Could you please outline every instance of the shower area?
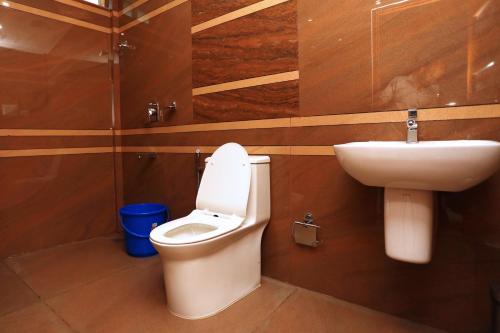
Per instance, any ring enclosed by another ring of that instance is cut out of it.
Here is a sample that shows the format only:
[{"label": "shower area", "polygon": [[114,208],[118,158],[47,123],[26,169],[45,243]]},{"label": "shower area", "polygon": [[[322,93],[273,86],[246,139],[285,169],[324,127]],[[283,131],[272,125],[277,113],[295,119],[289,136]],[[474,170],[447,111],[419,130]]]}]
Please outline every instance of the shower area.
[{"label": "shower area", "polygon": [[114,67],[117,57],[113,45],[113,15],[105,6],[113,5],[100,0],[78,1],[47,1],[17,0],[0,2],[0,241],[0,256],[23,253],[66,243],[109,234],[117,231],[115,211],[117,207],[115,143],[114,132],[119,126],[115,87],[113,83]]}]

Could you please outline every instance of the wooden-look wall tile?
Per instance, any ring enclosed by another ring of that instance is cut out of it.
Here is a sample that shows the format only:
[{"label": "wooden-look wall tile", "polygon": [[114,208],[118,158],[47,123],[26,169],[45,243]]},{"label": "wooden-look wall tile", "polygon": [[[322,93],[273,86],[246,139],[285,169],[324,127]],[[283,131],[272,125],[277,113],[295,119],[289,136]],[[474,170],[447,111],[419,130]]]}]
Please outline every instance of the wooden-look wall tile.
[{"label": "wooden-look wall tile", "polygon": [[[402,141],[406,140],[407,130],[405,123],[382,123],[378,124],[367,124],[311,127],[301,127],[291,128],[291,145],[330,145],[360,141]],[[494,140],[500,141],[500,118],[488,119],[453,120],[445,121],[428,121],[419,123],[418,132],[418,138],[420,141],[441,140],[452,140],[471,139]]]},{"label": "wooden-look wall tile", "polygon": [[277,128],[275,129],[254,129],[231,131],[200,132],[186,133],[160,134],[127,136],[123,137],[123,145],[126,146],[208,146],[218,146],[228,142],[236,142],[242,145],[273,146],[280,146],[289,145],[290,139],[290,129],[286,128]]},{"label": "wooden-look wall tile", "polygon": [[126,31],[121,37],[136,48],[132,50],[124,50],[120,58],[120,65],[121,115],[123,128],[139,128],[145,126],[146,107],[149,102],[157,101],[163,106],[169,105],[174,100],[177,104],[177,111],[168,115],[165,122],[154,124],[162,126],[192,122],[191,52],[190,14],[191,16],[190,2],[178,6]]},{"label": "wooden-look wall tile", "polygon": [[494,213],[494,202],[498,202],[498,175],[478,187],[462,193],[441,195],[440,209],[447,218],[439,218],[433,260],[429,265],[413,265],[392,260],[384,254],[383,223],[383,189],[367,187],[359,183],[344,172],[334,157],[314,157],[292,156],[290,180],[291,184],[290,214],[292,219],[301,218],[305,212],[312,211],[320,227],[321,245],[315,249],[293,246],[284,256],[283,261],[288,261],[288,267],[282,271],[270,269],[273,275],[282,277],[294,284],[319,291],[379,310],[454,332],[469,332],[478,327],[487,328],[489,312],[488,284],[500,275],[500,253],[490,244],[498,242],[498,219]]},{"label": "wooden-look wall tile", "polygon": [[[435,255],[443,258],[450,265],[454,265],[455,272],[453,276],[463,280],[469,278],[469,287],[453,291],[456,296],[440,302],[436,301],[432,307],[422,306],[412,309],[420,316],[430,318],[437,322],[436,313],[440,313],[440,317],[444,322],[440,324],[450,331],[463,332],[472,332],[476,330],[487,331],[491,320],[489,289],[491,283],[500,281],[500,252],[497,247],[500,242],[500,218],[498,214],[498,202],[500,202],[500,172],[497,172],[494,176],[481,184],[466,191],[457,193],[445,192],[439,193],[439,216],[438,235],[446,235],[446,243],[440,247],[436,247]],[[456,258],[458,256],[464,257],[460,261],[469,260],[469,276],[465,275],[465,270],[460,271]],[[465,250],[455,255],[454,249],[448,245],[453,241],[461,245]],[[446,285],[444,275],[441,283],[436,282],[437,288]],[[434,295],[428,294],[428,299],[435,299]],[[456,318],[464,318],[457,322]],[[462,300],[457,304],[456,299]]]},{"label": "wooden-look wall tile", "polygon": [[278,277],[283,281],[287,280],[289,269],[289,258],[288,254],[291,246],[291,237],[290,228],[291,224],[290,209],[290,182],[291,170],[290,165],[291,157],[284,155],[271,155],[270,169],[271,191],[271,218],[264,232],[262,242],[262,273],[267,276],[274,277]]},{"label": "wooden-look wall tile", "polygon": [[334,0],[298,0],[298,20],[300,80],[301,116],[345,113],[364,112],[370,111],[371,103],[371,60],[370,15],[373,2],[361,0],[339,2]]},{"label": "wooden-look wall tile", "polygon": [[114,205],[113,154],[91,154],[87,155],[2,158],[2,170],[0,177],[2,188],[0,192],[0,231],[2,238],[0,245],[0,257],[32,251],[61,244],[108,234],[116,231]]},{"label": "wooden-look wall tile", "polygon": [[197,191],[197,185],[194,154],[158,154],[155,159],[138,159],[137,154],[129,153],[123,154],[124,200],[125,204],[147,202],[152,202],[163,203],[170,207],[171,218],[179,218],[188,214],[195,208],[195,202]]},{"label": "wooden-look wall tile", "polygon": [[109,147],[113,146],[113,138],[110,136],[85,137],[87,136],[80,137],[76,136],[56,137],[17,137],[8,136],[4,137],[0,137],[0,150],[21,149],[53,148],[91,147]]},{"label": "wooden-look wall tile", "polygon": [[[306,213],[311,212],[320,228],[319,233],[321,243],[316,249],[294,244],[288,255],[290,262],[290,282],[307,288],[329,293],[341,297],[354,294],[365,294],[367,289],[350,288],[348,293],[347,288],[351,282],[344,274],[350,270],[352,278],[364,268],[368,271],[375,268],[379,262],[387,261],[383,249],[383,227],[382,212],[379,205],[382,199],[380,190],[364,186],[346,174],[333,156],[292,156],[290,166],[291,170],[290,179],[290,202],[292,219],[302,219]],[[306,277],[312,273],[320,270],[322,274],[314,274],[312,278]]]},{"label": "wooden-look wall tile", "polygon": [[[423,108],[444,106],[498,103],[499,69],[494,60],[500,53],[497,43],[493,43],[500,37],[500,30],[495,23],[500,19],[500,1],[494,0],[486,8],[481,0],[465,3],[453,0],[422,2],[406,1],[378,6],[366,1],[352,1],[340,3],[332,0],[299,1],[298,9],[302,115],[365,112],[372,110],[400,110],[412,107]],[[473,22],[469,19],[478,13],[482,14]]]},{"label": "wooden-look wall tile", "polygon": [[233,121],[242,120],[260,119],[286,117],[297,115],[299,106],[298,95],[298,81],[283,82],[221,92],[195,96],[193,97],[194,119],[197,122]]},{"label": "wooden-look wall tile", "polygon": [[261,1],[262,0],[243,0],[223,1],[201,0],[192,0],[192,24],[193,26],[210,20],[221,16],[242,8]]},{"label": "wooden-look wall tile", "polygon": [[[373,50],[372,48],[374,105],[374,109],[405,109],[411,107],[434,107],[450,105],[465,105],[489,103],[497,103],[499,99],[500,69],[494,65],[496,59],[500,54],[500,47],[494,42],[500,38],[500,28],[497,23],[500,19],[500,0],[493,0],[486,7],[482,0],[474,0],[466,3],[454,0],[401,3],[374,9],[372,15]],[[419,89],[405,90],[408,83]]]},{"label": "wooden-look wall tile", "polygon": [[296,1],[292,0],[251,14],[193,34],[193,87],[199,87],[261,76],[293,71],[298,69],[297,25],[296,20]]}]

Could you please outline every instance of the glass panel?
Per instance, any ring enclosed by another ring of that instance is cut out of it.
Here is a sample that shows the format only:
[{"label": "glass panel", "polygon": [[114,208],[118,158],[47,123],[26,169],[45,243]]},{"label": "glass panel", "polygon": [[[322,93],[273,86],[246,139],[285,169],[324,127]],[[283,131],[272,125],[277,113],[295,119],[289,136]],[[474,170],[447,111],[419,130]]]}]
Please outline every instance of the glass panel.
[{"label": "glass panel", "polygon": [[[59,244],[106,234],[116,229],[114,210],[114,171],[113,138],[108,131],[113,127],[112,88],[110,59],[113,55],[110,40],[110,34],[78,25],[86,11],[77,10],[58,11],[65,5],[52,1],[25,1],[25,6],[30,12],[13,8],[15,3],[3,2],[0,6],[0,128],[8,133],[21,129],[34,130],[46,130],[39,136],[1,136],[0,150],[27,151],[34,156],[23,156],[0,158],[0,223],[2,230],[2,241],[0,245],[0,256],[30,251]],[[96,18],[96,24],[109,29],[110,21],[100,15],[87,15]],[[110,153],[65,154],[77,148],[85,148],[91,152],[108,151]],[[109,135],[89,136],[84,134],[88,130],[101,130]],[[58,130],[79,130],[72,136],[58,135]],[[54,15],[64,15],[74,24],[53,19]],[[37,149],[47,149],[47,153],[39,154]]]}]

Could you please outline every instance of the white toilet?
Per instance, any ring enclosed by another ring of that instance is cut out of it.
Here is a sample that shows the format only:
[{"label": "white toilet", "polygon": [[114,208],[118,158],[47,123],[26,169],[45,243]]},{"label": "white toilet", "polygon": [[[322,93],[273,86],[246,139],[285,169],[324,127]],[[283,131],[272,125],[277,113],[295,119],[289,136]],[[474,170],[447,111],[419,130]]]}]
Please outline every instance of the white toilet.
[{"label": "white toilet", "polygon": [[164,224],[154,229],[150,235],[150,241],[159,253],[162,262],[168,309],[175,315],[187,319],[199,319],[213,315],[223,310],[260,286],[261,276],[261,240],[263,231],[270,219],[270,181],[269,166],[270,160],[268,156],[249,156],[243,147],[235,143],[228,143],[217,149],[207,162],[196,200],[196,209],[187,216]]}]

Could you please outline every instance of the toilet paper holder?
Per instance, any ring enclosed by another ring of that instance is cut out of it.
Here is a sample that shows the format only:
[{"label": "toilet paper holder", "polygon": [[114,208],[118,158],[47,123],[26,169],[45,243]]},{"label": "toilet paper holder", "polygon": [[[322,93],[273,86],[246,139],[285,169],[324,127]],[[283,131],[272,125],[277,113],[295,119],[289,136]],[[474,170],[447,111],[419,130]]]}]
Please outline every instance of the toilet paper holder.
[{"label": "toilet paper holder", "polygon": [[295,242],[298,244],[314,247],[316,247],[321,243],[318,239],[318,231],[321,226],[314,224],[314,219],[312,213],[306,213],[304,217],[303,221],[294,221],[292,224],[292,236]]}]

